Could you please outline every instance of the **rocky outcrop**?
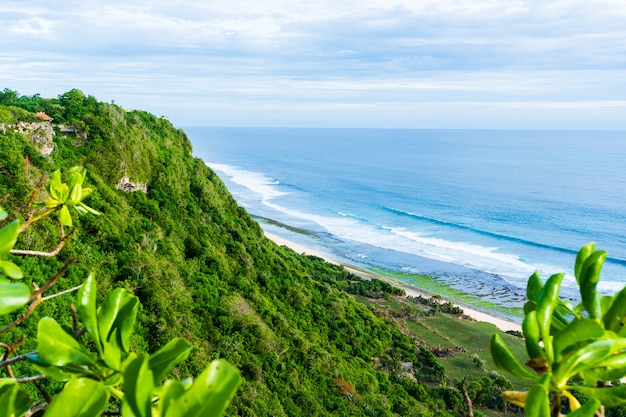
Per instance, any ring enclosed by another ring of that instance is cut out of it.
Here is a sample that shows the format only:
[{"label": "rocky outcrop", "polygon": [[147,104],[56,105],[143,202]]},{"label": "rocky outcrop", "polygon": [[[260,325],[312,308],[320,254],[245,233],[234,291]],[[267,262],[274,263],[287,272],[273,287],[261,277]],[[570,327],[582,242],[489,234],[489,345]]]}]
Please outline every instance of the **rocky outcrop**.
[{"label": "rocky outcrop", "polygon": [[126,177],[122,177],[116,186],[117,189],[127,192],[141,191],[147,194],[147,184],[143,183],[135,183],[129,180],[131,178],[124,176]]},{"label": "rocky outcrop", "polygon": [[47,156],[51,154],[54,149],[53,137],[55,133],[52,124],[46,121],[26,123],[26,122],[21,121],[15,124],[0,124],[0,128],[4,133],[8,130],[12,130],[25,135],[29,137],[31,141],[38,149],[42,154]]}]

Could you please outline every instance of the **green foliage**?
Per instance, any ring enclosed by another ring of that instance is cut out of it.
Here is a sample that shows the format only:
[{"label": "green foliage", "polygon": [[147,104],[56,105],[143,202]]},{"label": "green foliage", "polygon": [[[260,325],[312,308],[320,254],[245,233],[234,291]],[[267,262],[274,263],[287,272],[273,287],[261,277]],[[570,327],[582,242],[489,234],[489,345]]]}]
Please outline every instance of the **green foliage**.
[{"label": "green foliage", "polygon": [[[601,296],[596,287],[607,252],[596,250],[592,242],[579,251],[574,268],[576,279],[580,289],[581,303],[575,307],[569,302],[560,300],[559,294],[563,274],[554,274],[544,284],[537,273],[533,274],[528,281],[527,290],[528,301],[524,307],[525,315],[522,327],[529,359],[524,366],[511,352],[508,347],[496,333],[491,340],[491,350],[494,361],[500,369],[534,382],[528,392],[506,392],[503,397],[517,406],[524,407],[527,416],[549,416],[570,411],[569,416],[593,416],[602,406],[614,407],[626,404],[626,385],[612,385],[611,381],[617,381],[626,376],[626,331],[623,326],[626,319],[626,288],[612,296]],[[574,393],[584,394],[589,399],[581,406]]]},{"label": "green foliage", "polygon": [[[175,380],[161,381],[173,368],[188,357],[193,346],[179,338],[173,340],[152,355],[131,353],[131,342],[139,305],[139,299],[121,287],[109,292],[101,306],[96,306],[96,281],[91,273],[77,292],[78,318],[83,322],[96,350],[95,356],[79,339],[81,332],[74,321],[73,334],[69,334],[53,317],[39,318],[37,326],[37,350],[21,356],[31,362],[34,369],[40,372],[33,380],[47,378],[64,383],[63,388],[51,401],[33,406],[29,397],[17,384],[20,380],[12,377],[0,379],[0,411],[5,415],[19,417],[46,408],[45,416],[74,416],[95,417],[105,411],[112,396],[121,402],[121,416],[179,416],[222,415],[240,383],[240,374],[231,364],[222,360],[213,361],[192,384],[184,385]],[[87,173],[82,167],[74,167],[69,170],[69,184],[62,183],[59,170],[52,175],[48,189],[49,195],[44,204],[48,210],[34,217],[33,211],[22,228],[16,219],[0,230],[0,259],[10,255],[18,239],[19,233],[61,207],[60,226],[72,226],[72,220],[68,209],[65,219],[62,208],[74,207],[79,214],[85,213],[100,214],[82,203],[82,199],[90,193],[91,189],[81,189]],[[0,314],[4,315],[24,307],[33,297],[26,284],[10,281],[23,277],[21,269],[10,261],[0,260],[0,267],[5,276],[0,284]],[[41,294],[52,286],[65,270],[64,268],[41,288],[35,288],[34,300],[23,316],[1,330],[1,334],[20,324],[42,301]],[[22,343],[23,339],[12,344],[2,343],[8,355]],[[9,214],[0,208],[1,219],[9,218]],[[2,365],[9,366],[10,360]]]},{"label": "green foliage", "polygon": [[[37,321],[44,316],[54,317],[59,327],[86,351],[96,367],[86,362],[77,370],[68,363],[58,367],[30,354],[30,361],[11,365],[15,374],[32,375],[31,365],[50,376],[39,382],[42,390],[59,395],[66,382],[87,378],[103,381],[105,395],[111,396],[105,412],[145,414],[145,397],[159,398],[154,408],[163,415],[173,415],[181,402],[193,399],[186,378],[201,375],[195,382],[213,380],[204,374],[214,360],[226,360],[241,371],[242,385],[224,415],[261,416],[336,415],[340,416],[459,415],[458,396],[454,388],[428,387],[426,381],[445,381],[445,370],[439,361],[416,348],[416,340],[357,302],[346,291],[351,288],[385,298],[395,291],[377,282],[358,284],[358,279],[341,267],[279,247],[266,239],[257,223],[235,201],[217,175],[200,160],[192,157],[190,139],[166,120],[144,112],[124,110],[73,90],[60,99],[44,100],[34,97],[14,101],[25,109],[53,102],[58,112],[53,122],[72,123],[80,132],[55,135],[55,150],[49,158],[38,156],[27,137],[10,131],[0,137],[0,195],[10,194],[3,206],[20,207],[29,197],[41,173],[61,170],[61,184],[54,207],[68,206],[74,232],[56,257],[47,260],[39,257],[18,258],[14,253],[6,259],[19,265],[25,275],[41,287],[67,262],[78,259],[54,285],[60,292],[83,285],[76,300],[64,295],[44,302],[20,328],[27,337],[22,347],[11,356],[36,350]],[[62,236],[56,210],[20,234],[16,246],[37,250],[54,246]],[[69,203],[73,187],[67,171],[75,165],[87,168],[81,187],[94,189],[86,202],[103,216],[79,216]],[[133,333],[122,335],[129,325],[108,317],[111,293],[134,315],[133,296],[138,300]],[[126,192],[115,189],[122,176],[146,185],[147,191]],[[403,376],[400,362],[413,362],[417,381]],[[46,401],[30,383],[22,387],[38,405]],[[344,395],[333,379],[343,380],[355,390],[353,396]],[[76,330],[69,313],[74,303],[80,324]],[[114,402],[116,391],[130,393],[125,401]],[[16,340],[20,334],[9,330],[6,340]],[[97,271],[97,287],[94,278],[85,280],[91,270]],[[199,385],[193,390],[203,397],[205,387]],[[50,209],[44,204],[35,215]],[[0,321],[11,321],[11,315],[0,317]],[[133,383],[133,378],[141,378],[142,384]],[[25,155],[32,163],[25,167]]]}]

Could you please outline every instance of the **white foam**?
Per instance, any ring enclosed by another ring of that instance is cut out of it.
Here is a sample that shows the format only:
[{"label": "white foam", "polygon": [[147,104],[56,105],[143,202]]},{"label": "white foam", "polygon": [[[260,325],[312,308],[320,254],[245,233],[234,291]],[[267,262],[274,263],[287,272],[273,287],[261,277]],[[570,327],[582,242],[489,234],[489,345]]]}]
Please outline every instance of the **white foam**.
[{"label": "white foam", "polygon": [[[230,181],[258,195],[258,200],[265,206],[293,218],[314,223],[339,238],[367,244],[377,247],[406,253],[513,278],[520,281],[511,282],[515,285],[524,286],[527,279],[535,270],[539,271],[544,280],[553,273],[564,272],[561,266],[532,264],[523,261],[518,255],[503,252],[499,247],[489,247],[467,242],[446,240],[429,234],[412,231],[399,227],[375,226],[361,222],[350,213],[340,212],[334,217],[309,213],[286,207],[272,200],[292,193],[281,188],[280,182],[262,173],[246,170],[230,165],[208,162],[207,166],[228,176]],[[575,278],[569,273],[564,280],[564,285],[575,287]],[[601,283],[604,290],[616,290],[611,283]]]},{"label": "white foam", "polygon": [[223,173],[228,176],[230,181],[234,183],[242,186],[257,194],[259,194],[263,202],[272,200],[274,198],[290,194],[279,189],[280,182],[267,176],[262,173],[242,169],[230,165],[208,162],[205,164],[215,170]]}]

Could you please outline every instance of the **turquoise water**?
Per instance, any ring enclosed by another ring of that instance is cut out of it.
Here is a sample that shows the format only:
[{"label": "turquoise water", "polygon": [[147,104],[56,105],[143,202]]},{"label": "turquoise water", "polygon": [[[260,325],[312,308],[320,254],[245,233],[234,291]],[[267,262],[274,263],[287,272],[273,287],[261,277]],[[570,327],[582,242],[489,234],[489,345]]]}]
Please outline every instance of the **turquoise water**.
[{"label": "turquoise water", "polygon": [[521,299],[527,277],[537,268],[544,278],[561,270],[567,273],[565,285],[573,286],[573,263],[577,249],[592,240],[610,253],[600,286],[607,293],[623,288],[626,278],[626,132],[355,129],[227,128],[190,127],[185,129],[194,145],[194,154],[201,158],[219,174],[239,203],[260,220],[266,230],[311,247],[333,258],[364,267],[433,275],[465,292],[473,292],[517,305]]}]

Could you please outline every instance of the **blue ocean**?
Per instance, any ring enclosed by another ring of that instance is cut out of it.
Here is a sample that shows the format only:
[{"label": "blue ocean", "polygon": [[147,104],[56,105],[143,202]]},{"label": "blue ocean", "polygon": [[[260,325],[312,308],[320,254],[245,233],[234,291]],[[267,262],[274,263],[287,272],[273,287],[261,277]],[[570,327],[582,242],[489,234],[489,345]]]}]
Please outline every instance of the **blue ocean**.
[{"label": "blue ocean", "polygon": [[609,253],[599,287],[608,294],[622,288],[626,282],[626,132],[602,131],[461,130],[185,127],[194,147],[194,155],[203,159],[220,176],[240,205],[256,218],[267,231],[314,249],[326,257],[367,269],[431,275],[460,290],[490,297],[504,305],[521,305],[527,277],[537,269],[545,280],[552,273],[566,272],[565,287],[574,288],[573,265],[578,248],[591,241]]}]

